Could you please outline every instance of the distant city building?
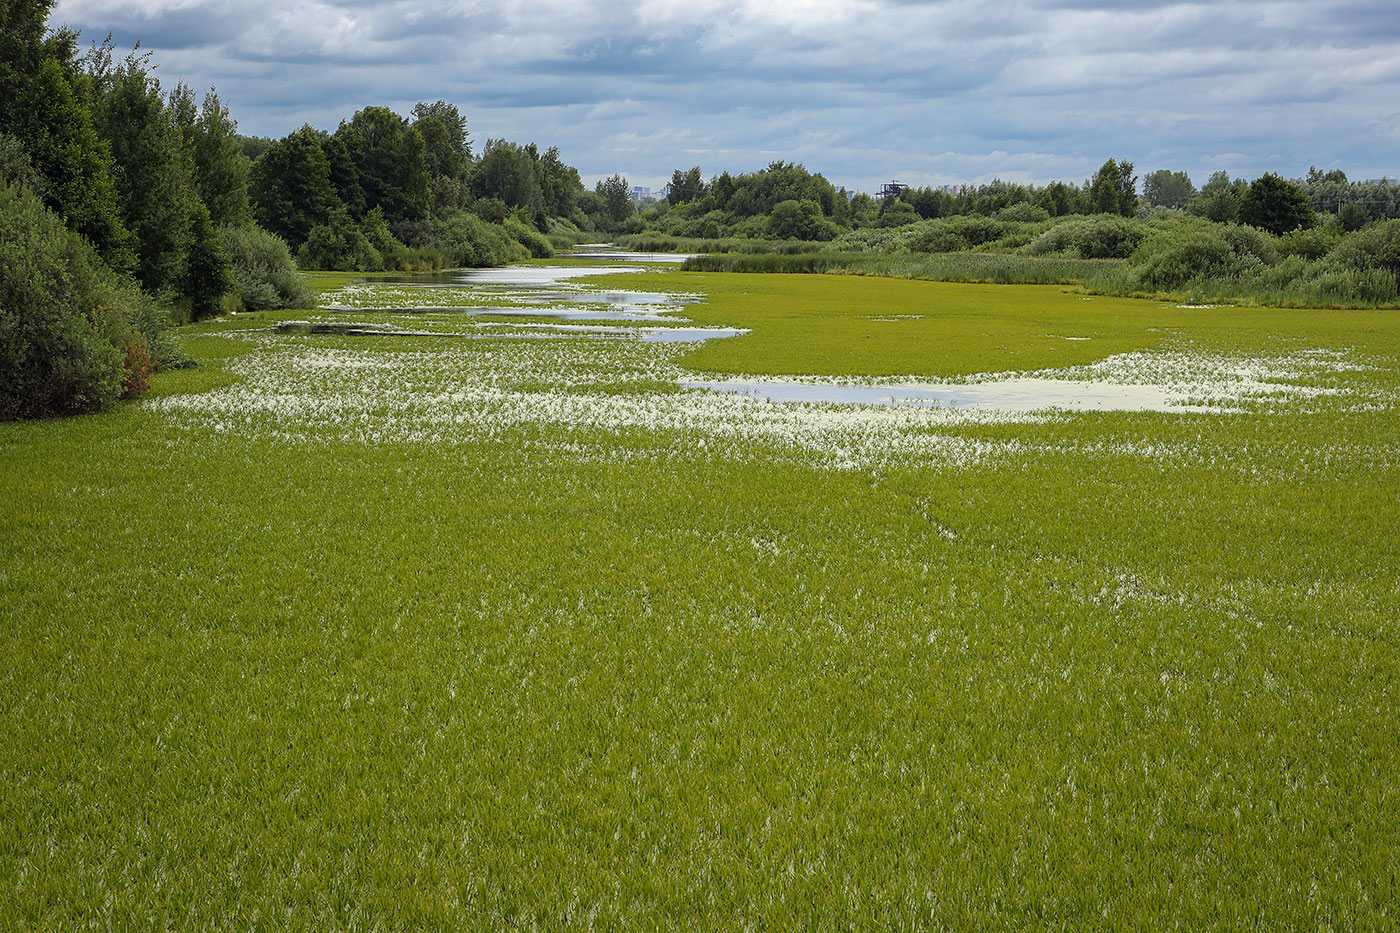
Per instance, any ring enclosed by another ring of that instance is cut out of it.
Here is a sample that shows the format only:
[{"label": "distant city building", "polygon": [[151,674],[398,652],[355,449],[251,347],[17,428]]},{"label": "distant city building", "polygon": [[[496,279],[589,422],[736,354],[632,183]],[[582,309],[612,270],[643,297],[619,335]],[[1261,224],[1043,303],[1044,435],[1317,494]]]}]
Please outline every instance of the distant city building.
[{"label": "distant city building", "polygon": [[633,201],[639,203],[645,199],[651,197],[651,190],[649,187],[637,186],[633,186],[631,192]]}]

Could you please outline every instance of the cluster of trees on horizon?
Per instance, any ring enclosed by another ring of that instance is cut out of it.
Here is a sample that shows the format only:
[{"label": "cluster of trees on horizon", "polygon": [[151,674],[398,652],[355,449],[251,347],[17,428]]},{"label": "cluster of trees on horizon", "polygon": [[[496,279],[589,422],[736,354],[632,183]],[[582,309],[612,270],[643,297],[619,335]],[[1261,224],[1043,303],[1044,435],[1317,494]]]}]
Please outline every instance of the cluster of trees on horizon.
[{"label": "cluster of trees on horizon", "polygon": [[906,186],[896,196],[880,198],[835,188],[821,174],[809,174],[804,166],[776,161],[760,172],[735,177],[725,172],[705,180],[700,167],[674,171],[664,199],[647,202],[623,227],[629,232],[650,231],[694,238],[765,237],[832,241],[842,230],[897,227],[925,220],[963,216],[995,216],[1010,209],[1022,219],[1048,219],[1078,215],[1108,214],[1131,217],[1172,210],[1222,223],[1242,223],[1277,235],[1329,221],[1349,232],[1375,221],[1400,218],[1400,187],[1385,180],[1350,183],[1343,171],[1311,169],[1305,179],[1286,179],[1268,172],[1250,182],[1217,170],[1199,190],[1185,172],[1160,169],[1138,179],[1132,162],[1110,158],[1082,185],[1058,181],[1041,186],[995,180],[986,184],[949,188]]}]

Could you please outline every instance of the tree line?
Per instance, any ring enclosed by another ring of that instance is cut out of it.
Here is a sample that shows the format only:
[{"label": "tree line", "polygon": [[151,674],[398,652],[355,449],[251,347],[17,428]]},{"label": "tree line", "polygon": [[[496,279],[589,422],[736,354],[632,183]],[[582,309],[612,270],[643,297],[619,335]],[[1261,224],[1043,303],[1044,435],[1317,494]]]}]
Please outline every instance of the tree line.
[{"label": "tree line", "polygon": [[886,199],[836,188],[820,174],[811,174],[803,166],[778,161],[757,172],[735,176],[726,172],[706,180],[699,166],[674,171],[664,199],[643,206],[621,226],[628,233],[647,231],[689,238],[770,238],[829,241],[848,231],[869,228],[893,228],[938,218],[1002,216],[1027,221],[1085,215],[1144,216],[1154,211],[1177,211],[1222,223],[1242,223],[1277,235],[1331,221],[1349,233],[1375,221],[1400,218],[1400,187],[1385,180],[1350,183],[1343,172],[1312,169],[1304,179],[1286,179],[1269,172],[1250,182],[1216,171],[1199,190],[1185,172],[1161,169],[1138,179],[1132,161],[1110,158],[1083,184],[1057,181],[1041,186],[994,180],[990,183],[949,188],[908,186]]},{"label": "tree line", "polygon": [[143,391],[152,370],[189,364],[168,332],[171,324],[230,311],[307,306],[313,299],[300,267],[368,271],[492,265],[526,257],[552,255],[556,246],[575,243],[583,230],[610,229],[631,213],[630,197],[619,207],[616,177],[589,192],[556,150],[492,139],[474,154],[463,115],[446,101],[419,103],[408,118],[374,105],[355,112],[331,133],[305,126],[276,141],[245,137],[215,89],[200,96],[183,83],[163,89],[147,52],[116,53],[109,39],[82,52],[77,32],[46,26],[54,0],[9,0],[0,15],[0,420],[87,411]]}]

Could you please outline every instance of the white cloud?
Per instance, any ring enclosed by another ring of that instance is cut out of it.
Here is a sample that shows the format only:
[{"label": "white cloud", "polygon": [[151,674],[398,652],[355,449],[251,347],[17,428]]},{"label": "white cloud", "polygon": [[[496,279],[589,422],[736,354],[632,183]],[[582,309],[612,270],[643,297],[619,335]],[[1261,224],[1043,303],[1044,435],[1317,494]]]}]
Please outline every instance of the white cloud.
[{"label": "white cloud", "polygon": [[1393,173],[1400,78],[1400,24],[1389,1],[1359,0],[1317,5],[1281,0],[1215,4],[1094,0],[1032,0],[1003,4],[877,0],[638,0],[623,4],[584,0],[465,0],[444,4],[356,0],[61,0],[51,21],[153,50],[164,82],[218,87],[246,133],[281,135],[306,122],[329,129],[364,105],[385,104],[406,112],[416,100],[449,98],[467,114],[472,134],[554,144],[589,178],[622,171],[640,183],[656,184],[698,160],[706,172],[753,170],[778,157],[803,161],[838,183],[869,189],[893,176],[915,183],[1012,178],[1034,181],[1083,179],[1109,155],[1132,159],[1140,169],[1219,167],[1244,175],[1270,170],[1299,175],[1311,164],[1339,165],[1355,178]]}]

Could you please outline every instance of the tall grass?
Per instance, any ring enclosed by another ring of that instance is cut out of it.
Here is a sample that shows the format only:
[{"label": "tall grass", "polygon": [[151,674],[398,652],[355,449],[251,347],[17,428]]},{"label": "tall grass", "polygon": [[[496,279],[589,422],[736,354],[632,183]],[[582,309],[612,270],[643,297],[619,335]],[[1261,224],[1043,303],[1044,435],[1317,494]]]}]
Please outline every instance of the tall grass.
[{"label": "tall grass", "polygon": [[864,275],[949,282],[1005,284],[1081,284],[1103,275],[1121,264],[1120,260],[1088,260],[1065,256],[1033,256],[1005,253],[958,252],[929,254],[900,253],[886,254],[839,253],[814,253],[794,255],[702,255],[687,260],[681,268],[693,271]]}]

